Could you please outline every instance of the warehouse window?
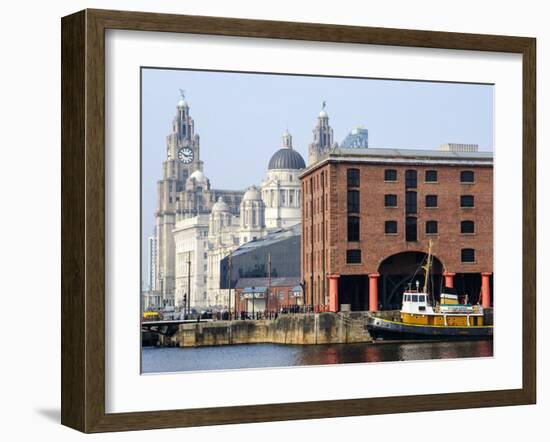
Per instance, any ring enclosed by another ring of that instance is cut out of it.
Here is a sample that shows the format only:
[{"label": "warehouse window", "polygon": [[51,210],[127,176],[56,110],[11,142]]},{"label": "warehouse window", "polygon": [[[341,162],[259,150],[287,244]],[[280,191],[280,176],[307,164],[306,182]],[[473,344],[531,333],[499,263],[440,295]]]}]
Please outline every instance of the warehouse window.
[{"label": "warehouse window", "polygon": [[475,250],[470,248],[466,248],[461,250],[461,262],[466,263],[471,263],[475,262]]},{"label": "warehouse window", "polygon": [[406,213],[409,214],[416,214],[417,212],[417,193],[414,191],[407,191],[406,194]]},{"label": "warehouse window", "polygon": [[360,192],[356,190],[348,190],[347,195],[347,207],[348,213],[359,213],[360,204],[359,200]]},{"label": "warehouse window", "polygon": [[347,186],[350,187],[359,187],[360,182],[360,178],[359,169],[347,169]]},{"label": "warehouse window", "polygon": [[475,226],[474,221],[468,220],[464,220],[466,221],[461,221],[461,233],[466,234],[471,234],[475,233]]},{"label": "warehouse window", "polygon": [[435,170],[427,170],[425,173],[425,182],[430,183],[434,183],[438,181],[438,172]]},{"label": "warehouse window", "polygon": [[348,223],[347,221],[348,229],[348,241],[353,242],[359,241],[360,237],[360,221],[359,217],[353,216],[348,216]]},{"label": "warehouse window", "polygon": [[437,195],[426,195],[425,200],[425,207],[430,208],[437,208],[438,206],[438,199]]},{"label": "warehouse window", "polygon": [[461,208],[473,208],[474,206],[474,196],[470,195],[462,195],[460,200],[460,204]]},{"label": "warehouse window", "polygon": [[406,241],[413,242],[413,241],[417,241],[417,218],[415,217],[407,217],[406,220]]},{"label": "warehouse window", "polygon": [[391,182],[396,182],[397,180],[397,170],[393,169],[386,169],[384,172],[384,181]]},{"label": "warehouse window", "polygon": [[385,221],[385,233],[388,234],[394,234],[398,233],[397,230],[397,221],[393,220],[389,220],[391,221]]},{"label": "warehouse window", "polygon": [[347,250],[346,257],[346,262],[349,264],[360,264],[361,262],[361,250],[357,249],[350,249],[352,250]]},{"label": "warehouse window", "polygon": [[472,171],[461,171],[460,174],[460,182],[463,183],[474,183],[474,172]]},{"label": "warehouse window", "polygon": [[405,182],[406,188],[416,188],[417,186],[417,171],[413,170],[407,170],[405,174]]},{"label": "warehouse window", "polygon": [[437,234],[438,232],[438,222],[434,220],[430,220],[426,222],[425,234]]},{"label": "warehouse window", "polygon": [[384,198],[385,206],[386,207],[397,207],[397,195],[393,194],[386,194]]}]

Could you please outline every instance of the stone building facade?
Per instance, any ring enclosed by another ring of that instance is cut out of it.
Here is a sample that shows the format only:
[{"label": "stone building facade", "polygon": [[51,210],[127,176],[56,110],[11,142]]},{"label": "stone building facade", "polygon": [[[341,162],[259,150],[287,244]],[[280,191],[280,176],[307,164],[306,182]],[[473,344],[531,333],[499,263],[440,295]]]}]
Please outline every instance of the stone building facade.
[{"label": "stone building facade", "polygon": [[230,213],[229,206],[220,198],[213,208],[210,216],[208,242],[208,250],[205,255],[207,270],[207,295],[206,306],[224,307],[228,305],[229,299],[229,290],[221,288],[220,262],[242,244],[259,239],[267,234],[267,229],[265,223],[265,207],[260,195],[259,189],[255,186],[251,186],[245,191],[240,209],[240,216],[235,216]]},{"label": "stone building facade", "polygon": [[157,208],[155,214],[155,224],[157,252],[157,261],[155,266],[155,281],[154,285],[162,301],[162,306],[175,306],[176,290],[176,246],[174,240],[174,231],[177,221],[186,218],[210,214],[212,207],[219,198],[223,197],[233,214],[238,215],[241,201],[244,192],[212,189],[209,181],[203,171],[203,163],[200,158],[200,137],[194,130],[194,123],[188,103],[182,97],[177,104],[174,118],[171,125],[171,131],[166,140],[166,159],[162,165],[162,177],[157,183]]},{"label": "stone building facade", "polygon": [[[150,269],[154,272],[152,288],[148,293],[158,307],[173,306],[183,307],[184,295],[191,307],[225,306],[227,295],[220,287],[220,261],[242,244],[259,239],[268,233],[300,224],[301,218],[301,187],[298,174],[305,168],[305,161],[293,147],[291,134],[287,131],[283,134],[282,146],[269,158],[266,175],[260,186],[252,186],[243,190],[214,189],[204,171],[204,165],[200,157],[201,148],[199,135],[195,131],[195,124],[188,105],[183,96],[176,105],[176,111],[166,143],[166,158],[162,165],[162,176],[157,185],[157,208],[155,214],[155,232],[156,258]],[[323,108],[319,116],[310,151],[318,159],[336,146],[326,113]]]},{"label": "stone building facade", "polygon": [[261,185],[261,192],[265,207],[265,213],[266,225],[269,229],[278,228],[286,228],[298,223],[301,221],[301,212],[300,208],[301,194],[300,196],[301,189],[299,177],[300,171],[305,168],[305,163],[301,155],[293,149],[291,135],[287,129],[283,135],[283,143],[281,148],[270,158],[266,175]]},{"label": "stone building facade", "polygon": [[182,307],[186,305],[193,307],[206,305],[207,299],[207,277],[208,269],[206,265],[206,256],[208,249],[208,235],[209,215],[198,215],[198,216],[187,218],[181,218],[177,223],[173,232],[175,248],[175,291],[174,298],[175,306]]},{"label": "stone building facade", "polygon": [[337,312],[341,304],[351,304],[353,310],[376,310],[380,308],[393,308],[399,305],[401,293],[407,283],[423,282],[420,275],[413,276],[424,258],[431,240],[433,244],[434,262],[432,288],[437,293],[444,286],[451,286],[468,295],[471,301],[490,305],[493,261],[493,153],[378,149],[364,149],[335,149],[300,175],[302,187],[302,282],[305,287],[305,302]]}]

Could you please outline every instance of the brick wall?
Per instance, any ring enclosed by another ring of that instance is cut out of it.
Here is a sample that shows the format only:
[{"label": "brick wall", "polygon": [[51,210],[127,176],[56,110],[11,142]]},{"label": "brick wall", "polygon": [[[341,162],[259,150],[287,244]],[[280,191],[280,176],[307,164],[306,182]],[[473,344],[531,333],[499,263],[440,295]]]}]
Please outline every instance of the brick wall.
[{"label": "brick wall", "polygon": [[[314,304],[323,303],[323,282],[329,274],[350,275],[364,275],[378,271],[380,263],[393,254],[409,251],[427,252],[429,238],[433,241],[433,252],[448,272],[463,273],[493,272],[493,169],[491,165],[430,165],[418,163],[400,164],[388,161],[378,164],[355,162],[328,162],[302,175],[302,208],[303,224],[302,247],[302,274],[306,287],[306,300],[313,298]],[[348,242],[347,171],[351,167],[359,170],[360,183],[358,187],[360,207],[358,215],[360,220],[359,242]],[[417,241],[406,241],[405,232],[405,170],[417,170],[417,184],[415,190],[417,194],[417,235]],[[346,264],[346,253],[347,249],[361,249],[361,264]],[[475,263],[461,263],[461,251],[464,247],[475,249]],[[470,234],[461,233],[461,219],[474,221],[476,233]],[[474,195],[474,208],[460,208],[460,195]],[[474,184],[461,184],[460,171],[469,170],[474,172]],[[397,194],[397,208],[385,208],[384,194]],[[429,220],[438,221],[438,234],[425,234],[425,223]],[[398,179],[394,182],[384,182],[384,169],[396,169]],[[385,234],[385,221],[397,220],[397,234]],[[425,195],[437,195],[437,208],[425,208]],[[437,170],[437,183],[425,182],[425,170]],[[313,285],[313,295],[309,290]]]}]

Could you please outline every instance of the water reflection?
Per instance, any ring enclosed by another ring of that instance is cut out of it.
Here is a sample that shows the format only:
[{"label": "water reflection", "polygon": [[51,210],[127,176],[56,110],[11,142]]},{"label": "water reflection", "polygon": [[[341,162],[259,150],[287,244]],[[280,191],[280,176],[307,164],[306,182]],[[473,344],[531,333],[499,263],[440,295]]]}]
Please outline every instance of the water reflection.
[{"label": "water reflection", "polygon": [[493,355],[493,344],[491,340],[472,341],[420,343],[345,344],[317,345],[295,345],[257,344],[192,348],[159,348],[145,347],[142,351],[142,368],[144,373],[188,371],[220,370],[227,369],[275,367],[371,362],[403,361],[435,359],[482,357],[489,357]]}]

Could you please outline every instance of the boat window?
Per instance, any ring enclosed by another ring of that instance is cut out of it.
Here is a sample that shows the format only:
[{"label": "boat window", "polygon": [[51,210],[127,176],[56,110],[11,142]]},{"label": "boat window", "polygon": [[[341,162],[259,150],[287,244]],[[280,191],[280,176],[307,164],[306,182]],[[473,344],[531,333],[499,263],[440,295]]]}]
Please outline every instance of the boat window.
[{"label": "boat window", "polygon": [[425,296],[423,295],[419,295],[419,302],[425,302]]},{"label": "boat window", "polygon": [[412,295],[412,302],[418,302],[418,295]]},{"label": "boat window", "polygon": [[404,296],[404,300],[405,302],[409,302],[409,295],[405,294]]}]

